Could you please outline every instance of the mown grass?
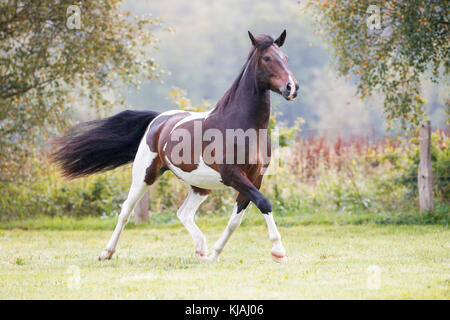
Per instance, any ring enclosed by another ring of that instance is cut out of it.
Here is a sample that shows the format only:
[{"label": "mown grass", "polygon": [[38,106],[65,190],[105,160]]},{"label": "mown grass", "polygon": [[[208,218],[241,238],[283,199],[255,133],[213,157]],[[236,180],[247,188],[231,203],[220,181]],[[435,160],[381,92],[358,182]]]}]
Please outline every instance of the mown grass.
[{"label": "mown grass", "polygon": [[[395,211],[372,211],[368,210],[342,211],[331,210],[326,211],[321,208],[300,212],[294,209],[282,208],[275,203],[274,210],[278,225],[284,226],[315,225],[354,225],[369,224],[392,225],[423,225],[436,224],[448,227],[450,220],[450,207],[447,203],[441,204],[437,203],[433,212],[420,213],[418,208]],[[37,215],[33,217],[20,218],[5,220],[0,220],[0,230],[20,229],[25,230],[112,230],[116,224],[118,218],[110,216],[97,217],[91,216],[78,217],[74,216],[59,216]],[[128,229],[164,228],[169,228],[180,225],[174,212],[163,211],[156,213],[151,213],[150,222],[136,226],[131,218],[127,226]],[[232,207],[228,207],[229,213],[211,214],[201,208],[198,214],[202,223],[213,226],[224,226],[228,220]],[[264,223],[258,210],[250,203],[248,218],[244,219],[244,224],[260,225]]]},{"label": "mown grass", "polygon": [[[272,262],[270,256],[271,244],[268,240],[267,230],[260,215],[250,212],[223,252],[220,262],[212,263],[200,262],[194,257],[192,239],[179,222],[145,224],[136,227],[131,224],[124,232],[113,260],[100,262],[95,259],[110,237],[116,219],[86,218],[82,220],[63,218],[53,220],[54,228],[49,227],[52,220],[37,219],[30,228],[42,230],[0,229],[0,299],[117,299],[129,298],[144,299],[376,299],[450,299],[450,232],[448,227],[440,225],[334,225],[330,224],[308,225],[283,221],[283,217],[276,217],[290,260],[285,266]],[[197,221],[207,238],[209,246],[218,238],[226,223],[226,218],[202,216]]]}]

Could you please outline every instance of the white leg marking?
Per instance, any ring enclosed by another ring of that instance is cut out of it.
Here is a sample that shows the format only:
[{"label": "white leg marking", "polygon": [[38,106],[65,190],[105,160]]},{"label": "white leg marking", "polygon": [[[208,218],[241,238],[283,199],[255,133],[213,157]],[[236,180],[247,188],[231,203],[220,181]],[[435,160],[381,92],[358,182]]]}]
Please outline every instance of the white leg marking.
[{"label": "white leg marking", "polygon": [[144,181],[147,167],[151,165],[152,161],[156,158],[157,153],[151,152],[149,147],[146,142],[146,138],[150,125],[141,141],[133,164],[132,173],[132,183],[127,198],[122,205],[121,211],[118,218],[118,222],[112,235],[105,249],[101,253],[98,258],[99,260],[110,259],[115,251],[119,238],[125,226],[129,220],[131,214],[135,206],[148,188],[148,186]]},{"label": "white leg marking", "polygon": [[127,198],[122,206],[121,212],[118,218],[118,222],[116,226],[112,236],[109,241],[105,249],[103,250],[98,258],[100,260],[109,259],[114,253],[121,233],[129,220],[131,213],[134,208],[136,204],[145,192],[149,186],[143,182],[133,182],[131,187]]},{"label": "white leg marking", "polygon": [[269,237],[270,241],[273,243],[273,247],[271,251],[272,259],[276,262],[282,263],[283,262],[287,262],[287,259],[286,252],[282,244],[281,240],[281,236],[276,226],[272,213],[267,213],[269,214],[264,214],[264,217],[266,221],[267,227],[268,225]]},{"label": "white leg marking", "polygon": [[235,204],[232,214],[226,227],[221,236],[212,247],[212,252],[208,259],[209,261],[213,261],[217,260],[220,254],[223,250],[226,244],[233,233],[237,229],[241,223],[245,213],[245,209],[238,213],[237,212],[237,204]]},{"label": "white leg marking", "polygon": [[202,195],[195,193],[191,188],[187,197],[177,212],[177,216],[186,228],[192,237],[194,242],[195,252],[196,256],[200,259],[203,260],[207,258],[208,250],[205,237],[201,231],[195,223],[194,218],[196,212],[198,208],[201,204],[207,197],[207,195]]}]

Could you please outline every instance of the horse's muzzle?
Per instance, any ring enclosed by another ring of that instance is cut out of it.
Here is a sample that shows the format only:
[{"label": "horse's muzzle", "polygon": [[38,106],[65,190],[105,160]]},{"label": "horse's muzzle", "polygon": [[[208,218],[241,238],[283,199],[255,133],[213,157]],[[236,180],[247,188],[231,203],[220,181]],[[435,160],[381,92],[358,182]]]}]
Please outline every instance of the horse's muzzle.
[{"label": "horse's muzzle", "polygon": [[299,87],[298,83],[294,83],[290,81],[287,84],[283,90],[281,90],[282,95],[286,100],[291,101],[295,100],[295,99],[297,96],[298,91]]}]

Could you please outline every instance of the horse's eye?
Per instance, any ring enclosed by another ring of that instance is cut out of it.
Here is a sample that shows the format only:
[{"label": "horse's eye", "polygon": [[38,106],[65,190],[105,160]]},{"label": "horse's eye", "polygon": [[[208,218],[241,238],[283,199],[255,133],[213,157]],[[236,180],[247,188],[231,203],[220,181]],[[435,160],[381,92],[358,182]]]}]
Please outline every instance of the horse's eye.
[{"label": "horse's eye", "polygon": [[263,60],[266,61],[266,62],[271,60],[272,59],[268,56],[263,56]]}]

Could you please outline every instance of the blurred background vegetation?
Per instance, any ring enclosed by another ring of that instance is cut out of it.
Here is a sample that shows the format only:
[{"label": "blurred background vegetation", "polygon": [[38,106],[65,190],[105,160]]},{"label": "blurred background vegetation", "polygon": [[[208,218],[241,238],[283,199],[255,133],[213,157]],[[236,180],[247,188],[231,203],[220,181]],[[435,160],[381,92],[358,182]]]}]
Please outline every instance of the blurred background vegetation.
[{"label": "blurred background vegetation", "polygon": [[[369,34],[366,24],[368,1],[271,1],[267,0],[249,1],[125,1],[105,0],[93,2],[55,1],[9,1],[0,3],[0,161],[0,220],[9,221],[42,215],[111,217],[117,214],[130,186],[130,166],[79,180],[65,181],[49,162],[47,141],[71,124],[112,114],[127,108],[163,111],[178,108],[201,110],[211,108],[233,81],[244,61],[250,47],[247,31],[276,35],[286,28],[288,36],[283,51],[290,57],[289,63],[300,84],[299,98],[291,104],[273,94],[274,115],[271,124],[282,128],[282,161],[278,173],[264,178],[262,190],[272,202],[278,215],[285,216],[284,223],[449,223],[450,166],[448,116],[449,87],[448,66],[448,42],[425,42],[431,38],[448,37],[448,24],[432,21],[447,18],[448,1],[418,1],[406,7],[407,1],[399,1],[382,28],[392,27],[386,35]],[[429,118],[434,129],[432,146],[436,209],[433,213],[419,215],[417,207],[417,186],[418,144],[415,123],[422,118]],[[150,205],[153,221],[168,223],[176,219],[175,211],[184,199],[187,187],[168,172],[151,188]],[[228,215],[236,195],[230,190],[218,191],[201,207],[200,215]],[[80,5],[82,28],[67,29],[67,6]],[[401,53],[395,65],[378,63],[383,54],[387,62],[397,47]],[[375,76],[379,70],[395,70],[396,65],[400,71],[382,78]],[[366,45],[365,37],[390,41]],[[386,1],[375,1],[383,8],[392,8]],[[406,29],[419,20],[419,27]],[[373,78],[357,76],[374,73]],[[359,50],[366,61],[355,54]],[[417,12],[425,16],[416,18]]]}]

